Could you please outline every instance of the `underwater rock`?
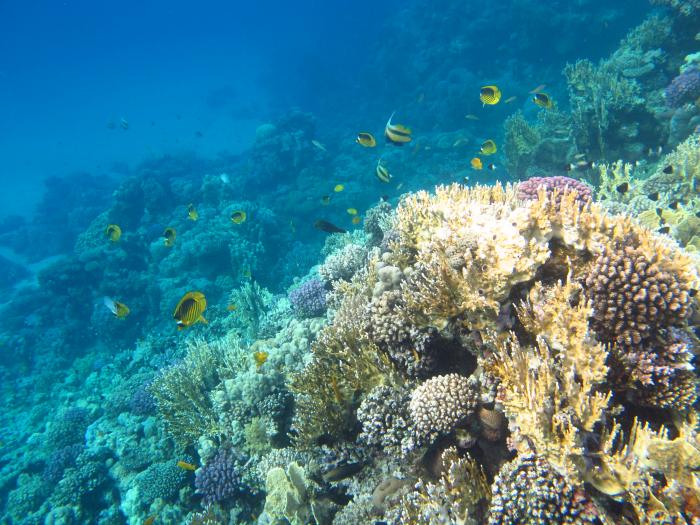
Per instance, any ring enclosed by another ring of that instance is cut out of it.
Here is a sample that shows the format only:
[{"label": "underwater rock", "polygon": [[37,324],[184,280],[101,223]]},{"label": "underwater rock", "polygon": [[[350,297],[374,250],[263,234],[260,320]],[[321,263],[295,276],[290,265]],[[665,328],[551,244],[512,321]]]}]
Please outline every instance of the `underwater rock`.
[{"label": "underwater rock", "polygon": [[7,258],[0,255],[0,290],[7,291],[11,290],[16,284],[30,276],[29,270],[24,266],[17,263],[13,262]]}]

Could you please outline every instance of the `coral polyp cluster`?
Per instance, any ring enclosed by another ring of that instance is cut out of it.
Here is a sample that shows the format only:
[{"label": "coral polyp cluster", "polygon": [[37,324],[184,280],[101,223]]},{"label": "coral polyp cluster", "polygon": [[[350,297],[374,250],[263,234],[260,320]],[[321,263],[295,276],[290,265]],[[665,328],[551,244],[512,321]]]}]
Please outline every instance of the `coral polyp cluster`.
[{"label": "coral polyp cluster", "polygon": [[[387,246],[375,250],[364,269],[334,289],[336,312],[314,346],[311,362],[293,382],[302,402],[297,407],[295,426],[300,442],[364,443],[373,459],[367,468],[380,468],[398,454],[413,458],[421,468],[395,466],[403,479],[418,478],[414,489],[401,488],[400,506],[382,511],[402,523],[431,523],[437,500],[484,517],[485,501],[490,499],[487,523],[606,523],[622,519],[616,500],[621,494],[641,494],[664,501],[653,509],[636,499],[631,508],[639,522],[693,520],[662,492],[699,496],[694,479],[676,475],[673,488],[655,480],[668,472],[668,466],[640,454],[635,437],[619,430],[637,424],[652,436],[657,448],[685,446],[693,458],[697,447],[687,411],[696,400],[697,379],[692,360],[696,341],[690,325],[699,282],[697,262],[676,245],[627,217],[611,215],[591,200],[589,188],[562,179],[529,181],[525,188],[509,185],[463,187],[457,184],[407,196],[397,208]],[[601,464],[620,469],[622,463],[636,469],[637,486],[618,487],[613,494],[587,486],[603,487]],[[478,493],[478,476],[471,479],[459,472],[473,471],[473,460],[494,477],[490,496],[461,501],[459,494]],[[452,446],[451,476],[433,477],[449,465],[432,466],[436,454]],[[643,422],[632,418],[643,405],[655,408]],[[677,436],[658,428],[673,419]],[[603,449],[600,444],[613,433],[615,444]],[[405,367],[405,355],[421,368]],[[461,479],[461,489],[444,485]],[[386,338],[387,329],[404,335]]]}]

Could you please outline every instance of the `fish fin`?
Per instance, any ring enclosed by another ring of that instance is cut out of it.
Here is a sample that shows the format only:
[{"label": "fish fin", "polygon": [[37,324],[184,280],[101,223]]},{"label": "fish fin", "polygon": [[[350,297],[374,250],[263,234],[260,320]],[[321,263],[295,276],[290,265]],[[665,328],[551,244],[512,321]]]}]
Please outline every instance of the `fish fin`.
[{"label": "fish fin", "polygon": [[201,322],[204,324],[209,324],[209,322],[205,319],[203,315],[200,315],[199,320]]},{"label": "fish fin", "polygon": [[390,126],[391,124],[392,119],[395,114],[395,112],[394,110],[388,120],[386,125],[385,128]]}]

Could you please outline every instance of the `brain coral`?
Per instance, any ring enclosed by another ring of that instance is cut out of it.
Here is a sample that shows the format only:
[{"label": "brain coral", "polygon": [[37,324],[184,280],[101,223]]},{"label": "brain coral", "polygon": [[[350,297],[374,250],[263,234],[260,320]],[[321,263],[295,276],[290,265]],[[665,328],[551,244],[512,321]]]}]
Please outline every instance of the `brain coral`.
[{"label": "brain coral", "polygon": [[544,460],[533,455],[517,456],[517,458],[503,467],[494,482],[492,489],[492,499],[488,519],[488,525],[508,525],[525,524],[554,525],[600,523],[597,512],[592,502],[583,491],[572,486]]},{"label": "brain coral", "polygon": [[474,379],[456,374],[447,374],[428,379],[412,392],[409,404],[409,412],[413,423],[416,440],[420,443],[426,443],[432,441],[442,434],[448,434],[472,415],[477,407],[478,399],[478,384]]}]

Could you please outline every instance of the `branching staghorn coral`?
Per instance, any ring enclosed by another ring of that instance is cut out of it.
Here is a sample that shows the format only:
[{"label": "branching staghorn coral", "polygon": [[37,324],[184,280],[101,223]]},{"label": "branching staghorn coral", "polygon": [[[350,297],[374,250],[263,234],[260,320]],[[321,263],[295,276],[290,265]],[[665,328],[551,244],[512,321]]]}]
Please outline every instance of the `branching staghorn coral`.
[{"label": "branching staghorn coral", "polygon": [[432,525],[440,523],[459,525],[477,525],[483,522],[490,497],[490,488],[483,470],[475,460],[469,457],[460,457],[456,449],[452,447],[443,451],[441,461],[446,467],[444,472],[436,483],[419,479],[414,491],[403,498],[399,525]]},{"label": "branching staghorn coral", "polygon": [[590,432],[601,418],[610,400],[610,394],[602,390],[607,374],[605,349],[595,338],[588,326],[592,306],[580,297],[580,287],[568,280],[566,284],[559,283],[547,291],[539,283],[531,290],[529,300],[518,308],[518,316],[523,326],[536,342],[532,347],[523,347],[513,334],[504,338],[492,337],[494,349],[492,357],[484,362],[485,369],[500,380],[498,401],[503,405],[516,441],[515,446],[524,452],[531,446],[542,456],[574,480],[580,480],[579,468],[583,453],[582,432]]},{"label": "branching staghorn coral", "polygon": [[[683,514],[697,520],[699,516],[697,502],[700,497],[699,481],[697,472],[700,467],[700,444],[698,437],[697,420],[693,417],[678,424],[677,437],[670,439],[668,430],[662,427],[657,431],[652,430],[648,425],[635,420],[624,442],[620,423],[616,423],[611,430],[603,435],[599,457],[600,463],[587,473],[587,480],[603,493],[620,500],[628,501],[635,511],[641,524],[665,523],[685,523]],[[663,474],[666,482],[662,487],[652,476]]]},{"label": "branching staghorn coral", "polygon": [[296,395],[296,410],[293,428],[301,445],[308,445],[323,434],[340,435],[351,426],[354,416],[353,409],[359,392],[368,393],[374,386],[400,381],[387,355],[383,354],[374,342],[369,339],[363,329],[363,315],[376,279],[376,272],[363,272],[349,283],[339,285],[343,292],[343,300],[335,315],[334,322],[323,329],[312,347],[312,359],[303,371],[292,378],[291,389]]},{"label": "branching staghorn coral", "polygon": [[522,112],[518,111],[506,119],[504,123],[505,135],[504,152],[507,160],[506,164],[508,172],[515,177],[521,178],[525,176],[526,169],[530,164],[535,150],[542,137],[537,127],[530,124],[526,121]]},{"label": "branching staghorn coral", "polygon": [[164,420],[168,430],[178,442],[184,445],[192,444],[202,435],[218,436],[222,430],[210,394],[221,381],[235,376],[237,372],[248,365],[247,358],[236,336],[228,336],[212,342],[199,339],[189,342],[186,356],[181,362],[163,370],[154,380],[149,389],[155,398],[159,414]]},{"label": "branching staghorn coral", "polygon": [[611,121],[611,113],[618,110],[626,110],[641,103],[639,86],[634,79],[625,78],[614,63],[603,61],[597,66],[588,60],[580,60],[573,64],[568,64],[564,70],[568,85],[577,146],[580,151],[595,152],[596,157],[604,157],[607,151],[606,134]]}]

